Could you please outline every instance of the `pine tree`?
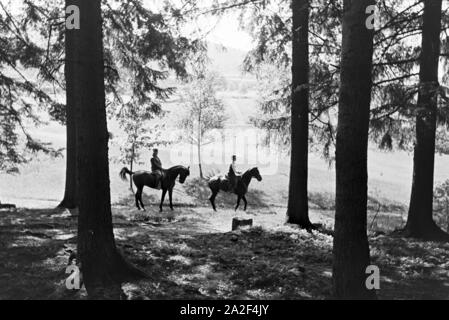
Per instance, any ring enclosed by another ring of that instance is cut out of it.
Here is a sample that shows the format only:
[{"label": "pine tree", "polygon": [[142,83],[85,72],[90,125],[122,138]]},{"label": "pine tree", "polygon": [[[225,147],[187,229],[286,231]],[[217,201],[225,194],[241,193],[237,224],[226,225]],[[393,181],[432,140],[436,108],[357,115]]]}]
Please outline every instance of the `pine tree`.
[{"label": "pine tree", "polygon": [[367,163],[368,137],[372,81],[373,41],[374,31],[367,28],[365,22],[367,18],[366,9],[376,3],[372,0],[363,0],[357,1],[345,0],[343,16],[341,72],[341,78],[336,155],[336,208],[334,232],[333,257],[333,284],[335,297],[341,299],[367,299],[375,297],[375,292],[368,290],[365,284],[366,277],[365,272],[370,262],[370,257],[367,233],[367,200],[368,182]]},{"label": "pine tree", "polygon": [[78,222],[78,247],[77,251],[85,286],[90,298],[106,298],[119,299],[121,290],[120,283],[127,275],[139,273],[134,269],[128,266],[117,251],[113,231],[110,197],[108,153],[108,138],[105,97],[103,40],[101,8],[101,0],[75,0],[72,2],[80,8],[81,21],[79,30],[67,30],[68,38],[73,40],[69,56],[74,58],[77,62],[77,67],[73,69],[73,89],[77,97],[74,104],[76,120],[76,138],[77,158],[79,215]]},{"label": "pine tree", "polygon": [[422,33],[422,49],[420,57],[420,72],[419,76],[420,82],[417,107],[416,128],[416,139],[414,155],[413,178],[409,213],[405,231],[408,236],[433,240],[449,240],[449,235],[436,226],[433,217],[433,201],[434,179],[435,149],[439,87],[439,79],[438,75],[440,54],[440,41],[442,6],[442,0],[425,0]]},{"label": "pine tree", "polygon": [[59,156],[62,152],[53,148],[47,143],[40,141],[33,136],[28,129],[30,123],[35,126],[43,125],[36,110],[48,110],[59,104],[51,96],[41,89],[40,83],[23,72],[23,67],[32,70],[39,70],[44,63],[46,55],[44,49],[36,44],[27,32],[26,25],[22,25],[23,17],[10,14],[11,10],[6,4],[0,3],[0,137],[0,172],[17,173],[20,165],[25,163],[32,159],[32,153],[41,152],[54,156]]},{"label": "pine tree", "polygon": [[308,164],[309,142],[309,43],[309,30],[308,26],[309,22],[309,0],[302,1],[292,1],[293,20],[292,27],[292,46],[293,50],[292,55],[292,90],[291,97],[292,101],[291,114],[291,160],[290,171],[289,194],[287,212],[288,222],[297,224],[306,229],[312,229],[313,226],[309,219],[308,210]]}]

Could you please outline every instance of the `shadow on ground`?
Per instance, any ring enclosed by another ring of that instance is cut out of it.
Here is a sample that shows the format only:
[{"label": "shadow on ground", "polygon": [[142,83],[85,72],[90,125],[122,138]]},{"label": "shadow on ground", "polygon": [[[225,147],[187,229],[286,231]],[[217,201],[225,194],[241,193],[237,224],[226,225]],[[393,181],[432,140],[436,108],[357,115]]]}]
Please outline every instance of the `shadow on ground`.
[{"label": "shadow on ground", "polygon": [[1,218],[0,223],[0,300],[7,299],[72,299],[81,297],[82,293],[73,293],[66,290],[64,285],[66,277],[65,271],[70,255],[76,247],[76,220],[68,214],[63,214],[59,211],[49,210],[18,210],[0,211]]},{"label": "shadow on ground", "polygon": [[[128,238],[125,252],[132,257],[134,262],[151,274],[151,281],[144,280],[136,284],[124,285],[129,298],[170,299],[322,299],[330,295],[330,246],[315,247],[308,234],[300,232],[294,235],[284,232],[270,232],[258,227],[244,231],[222,233],[184,234],[174,233],[168,234],[163,230],[164,238],[160,235],[161,229],[135,236],[132,240]],[[128,245],[135,242],[145,243],[144,248]]]},{"label": "shadow on ground", "polygon": [[446,300],[449,299],[449,243],[426,242],[422,242],[412,239],[406,239],[393,236],[380,235],[370,239],[372,264],[378,265],[381,272],[381,284],[380,297],[384,299],[442,299]]},{"label": "shadow on ground", "polygon": [[[143,213],[133,208],[114,206],[114,231],[118,247],[132,262],[148,272],[151,278],[123,284],[124,296],[129,299],[326,299],[331,297],[332,237],[319,233],[311,234],[288,225],[255,228],[231,232],[218,232],[210,227],[210,221],[221,215],[200,214],[205,208],[189,207],[162,214],[154,210]],[[73,294],[65,289],[65,271],[70,255],[76,247],[76,218],[65,212],[50,210],[0,210],[0,299],[86,299],[85,289]],[[422,242],[383,235],[370,236],[372,263],[379,266],[382,279],[379,294],[380,299],[449,299],[449,244]]]}]

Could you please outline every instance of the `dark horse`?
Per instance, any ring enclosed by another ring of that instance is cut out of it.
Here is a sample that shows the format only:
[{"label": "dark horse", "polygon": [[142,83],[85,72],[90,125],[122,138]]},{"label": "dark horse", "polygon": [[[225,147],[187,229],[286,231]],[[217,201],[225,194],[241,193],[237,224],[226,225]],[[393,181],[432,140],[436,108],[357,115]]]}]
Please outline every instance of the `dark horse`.
[{"label": "dark horse", "polygon": [[[175,185],[176,178],[179,176],[179,181],[182,185],[190,174],[190,169],[182,166],[176,166],[169,169],[163,171],[163,176],[161,185],[162,189],[162,195],[160,205],[160,211],[162,211],[162,207],[167,190],[169,194],[170,206],[171,210],[173,210],[172,197],[173,189]],[[140,205],[144,211],[145,209],[144,205],[142,201],[142,193],[145,186],[155,189],[157,188],[157,184],[154,176],[151,172],[143,171],[136,172],[132,172],[126,168],[123,168],[120,173],[121,180],[126,180],[126,174],[132,176],[133,181],[137,188],[137,191],[135,195],[136,205],[140,211]]]},{"label": "dark horse", "polygon": [[263,180],[259,172],[258,168],[252,168],[254,169],[247,170],[238,181],[237,186],[234,190],[230,190],[229,182],[225,177],[219,176],[212,177],[209,181],[208,185],[212,192],[212,194],[209,199],[215,212],[216,211],[215,200],[217,195],[220,190],[228,192],[232,191],[238,196],[237,200],[237,204],[235,208],[236,211],[240,204],[242,198],[244,202],[244,209],[246,212],[247,205],[247,201],[245,196],[248,190],[248,187],[252,179],[252,178],[256,178],[259,182]]}]

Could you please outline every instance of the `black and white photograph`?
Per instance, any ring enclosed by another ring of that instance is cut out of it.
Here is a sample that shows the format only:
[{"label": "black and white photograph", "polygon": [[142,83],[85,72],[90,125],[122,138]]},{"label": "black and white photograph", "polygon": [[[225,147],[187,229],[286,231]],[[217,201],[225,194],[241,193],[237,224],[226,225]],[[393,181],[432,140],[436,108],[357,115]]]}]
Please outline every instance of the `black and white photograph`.
[{"label": "black and white photograph", "polygon": [[449,0],[0,0],[0,300],[147,300],[150,308],[165,310],[165,319],[281,319],[277,311],[312,300],[449,300]]}]

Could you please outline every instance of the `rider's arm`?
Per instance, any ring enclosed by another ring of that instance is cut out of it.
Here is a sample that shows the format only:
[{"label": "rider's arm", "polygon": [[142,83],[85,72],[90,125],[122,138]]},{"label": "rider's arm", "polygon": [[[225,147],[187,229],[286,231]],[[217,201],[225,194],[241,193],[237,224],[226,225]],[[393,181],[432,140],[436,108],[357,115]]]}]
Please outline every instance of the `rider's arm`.
[{"label": "rider's arm", "polygon": [[152,157],[151,162],[152,166],[157,169],[159,170],[163,170],[162,166],[153,158]]},{"label": "rider's arm", "polygon": [[232,163],[231,166],[234,173],[236,175],[240,174],[241,173],[237,171],[235,163]]}]

